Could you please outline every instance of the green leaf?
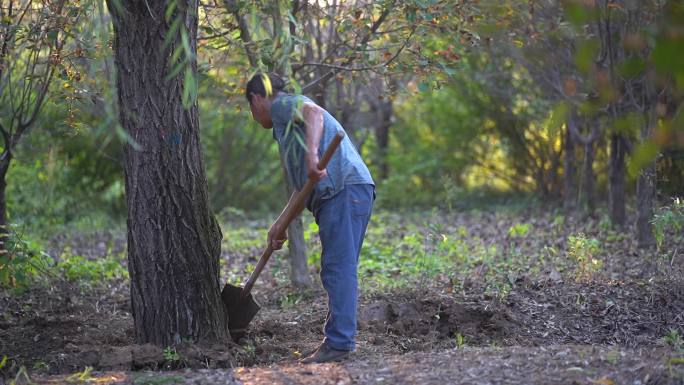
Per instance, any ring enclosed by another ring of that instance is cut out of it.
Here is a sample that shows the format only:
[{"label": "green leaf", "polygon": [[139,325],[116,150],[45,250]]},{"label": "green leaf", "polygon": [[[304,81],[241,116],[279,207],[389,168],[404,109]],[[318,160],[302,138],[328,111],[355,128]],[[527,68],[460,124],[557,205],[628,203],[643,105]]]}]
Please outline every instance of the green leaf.
[{"label": "green leaf", "polygon": [[58,30],[50,30],[52,31],[48,32],[47,37],[50,43],[55,44],[56,44],[58,37]]},{"label": "green leaf", "polygon": [[407,11],[406,16],[407,20],[411,23],[415,23],[416,19],[416,10],[413,8],[412,8]]},{"label": "green leaf", "polygon": [[172,79],[176,76],[185,68],[188,63],[186,59],[174,65],[173,69],[171,71],[165,78],[166,82]]},{"label": "green leaf", "polygon": [[197,80],[194,74],[191,66],[186,66],[183,86],[182,103],[186,109],[190,108],[195,102],[197,98],[198,91]]},{"label": "green leaf", "polygon": [[[165,19],[167,23],[168,23],[172,16],[175,9],[177,5],[177,0],[171,0],[167,6],[167,8],[165,14]],[[178,17],[177,20],[179,19]]]},{"label": "green leaf", "polygon": [[590,21],[595,18],[595,14],[592,9],[584,5],[581,1],[575,0],[568,0],[563,2],[565,14],[566,14],[569,21],[576,25],[584,24]]},{"label": "green leaf", "polygon": [[599,43],[595,40],[587,40],[582,42],[578,45],[577,50],[575,56],[575,63],[578,69],[583,72],[589,74],[592,68],[593,62],[599,48]]},{"label": "green leaf", "polygon": [[164,42],[162,47],[162,51],[169,47],[175,40],[182,21],[180,17],[179,17],[175,19],[174,20],[171,25],[167,31],[165,36],[164,38]]},{"label": "green leaf", "polygon": [[628,168],[629,176],[636,177],[643,167],[654,160],[658,154],[660,150],[659,146],[651,140],[649,140],[639,144],[632,155],[629,162]]},{"label": "green leaf", "polygon": [[116,12],[122,15],[126,12],[125,11],[122,4],[121,5],[121,0],[111,0],[111,3]]},{"label": "green leaf", "polygon": [[622,76],[626,78],[632,78],[637,76],[642,73],[645,67],[643,60],[636,58],[630,58],[624,62],[619,65],[618,69],[618,73]]},{"label": "green leaf", "polygon": [[186,54],[187,58],[194,58],[194,53],[190,45],[188,34],[187,35],[187,30],[184,25],[183,26],[180,31],[182,44]]},{"label": "green leaf", "polygon": [[628,136],[635,135],[641,126],[643,118],[639,114],[633,113],[629,113],[622,117],[616,119],[613,126],[616,132]]},{"label": "green leaf", "polygon": [[547,122],[549,131],[555,133],[559,130],[566,120],[569,109],[567,103],[561,102],[556,105],[552,111]]},{"label": "green leaf", "polygon": [[656,44],[651,55],[654,65],[657,71],[667,73],[672,72],[676,74],[684,74],[684,39],[679,39],[661,36],[656,40]]}]

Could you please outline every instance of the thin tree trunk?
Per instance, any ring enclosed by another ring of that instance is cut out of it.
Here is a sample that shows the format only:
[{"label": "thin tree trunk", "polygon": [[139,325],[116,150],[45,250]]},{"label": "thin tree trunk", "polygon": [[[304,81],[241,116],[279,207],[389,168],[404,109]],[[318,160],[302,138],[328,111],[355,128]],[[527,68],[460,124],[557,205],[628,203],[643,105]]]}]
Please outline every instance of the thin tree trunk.
[{"label": "thin tree trunk", "polygon": [[[307,264],[306,246],[304,238],[302,220],[301,215],[295,218],[290,224],[287,229],[288,239],[288,249],[290,264],[290,278],[293,285],[299,287],[311,286],[311,281],[308,275]],[[289,53],[292,48],[292,42],[290,32],[293,28],[292,24],[288,22],[286,29],[282,19],[287,8],[283,0],[273,2],[272,16],[274,24],[274,39],[280,37],[282,44],[282,49]],[[283,59],[275,69],[281,75],[290,76],[292,72],[289,56],[285,54],[286,59]],[[289,199],[294,190],[294,186],[286,175],[284,164],[281,158],[281,167],[286,183],[287,199]]]},{"label": "thin tree trunk", "polygon": [[625,157],[626,151],[624,139],[620,134],[615,133],[611,136],[609,168],[609,215],[614,226],[623,227],[626,221],[625,204]]},{"label": "thin tree trunk", "polygon": [[[564,143],[564,193],[563,200],[565,215],[572,215],[576,209],[576,204],[577,188],[576,183],[575,146],[570,129],[569,127],[565,132]],[[570,115],[569,119],[574,119],[574,116]],[[568,125],[575,123],[573,122],[568,122]]]},{"label": "thin tree trunk", "polygon": [[389,167],[387,158],[388,154],[389,136],[389,132],[391,124],[391,120],[393,115],[393,102],[389,100],[387,101],[382,101],[379,103],[380,117],[379,123],[376,127],[375,133],[376,137],[376,141],[378,148],[378,155],[377,155],[380,174],[380,179],[383,180],[389,176]]},{"label": "thin tree trunk", "polygon": [[593,216],[596,208],[596,177],[593,168],[595,147],[594,144],[596,139],[592,138],[584,144],[583,175],[583,185],[587,216]]},{"label": "thin tree trunk", "polygon": [[[128,264],[130,276],[132,309],[137,343],[151,343],[164,346],[178,344],[185,340],[202,341],[223,341],[229,338],[227,313],[220,299],[219,266],[221,231],[209,208],[206,180],[201,151],[197,102],[185,110],[181,100],[184,83],[183,71],[171,79],[165,79],[175,63],[169,63],[173,46],[181,44],[178,37],[169,49],[161,50],[170,24],[165,22],[166,1],[154,2],[127,0],[110,0],[107,4],[112,15],[116,39],[114,46],[117,68],[117,83],[121,125],[140,148],[136,150],[131,143],[124,146],[124,165],[126,196],[128,208]],[[181,18],[181,28],[186,28],[191,48],[196,53],[198,4],[196,0],[178,1],[172,18]]]},{"label": "thin tree trunk", "polygon": [[[653,217],[656,194],[656,174],[655,161],[648,163],[641,171],[637,180],[637,210],[636,227],[637,245],[641,248],[649,248],[655,246],[656,241],[651,221]],[[641,140],[648,140],[651,134],[651,128],[653,123],[652,118],[645,121],[641,128]],[[651,112],[650,115],[655,115],[655,112]]]},{"label": "thin tree trunk", "polygon": [[[312,283],[308,273],[306,249],[303,226],[301,215],[299,215],[291,222],[287,229],[288,243],[288,258],[290,262],[290,279],[292,284],[296,287],[309,287]],[[283,164],[281,163],[283,173],[285,177],[286,185],[287,200],[292,195],[294,188],[285,174],[285,169]]]},{"label": "thin tree trunk", "polygon": [[9,230],[8,226],[6,194],[6,188],[7,186],[6,177],[9,167],[11,159],[11,153],[6,152],[0,162],[0,252],[4,252],[7,251],[6,243],[8,239]]}]

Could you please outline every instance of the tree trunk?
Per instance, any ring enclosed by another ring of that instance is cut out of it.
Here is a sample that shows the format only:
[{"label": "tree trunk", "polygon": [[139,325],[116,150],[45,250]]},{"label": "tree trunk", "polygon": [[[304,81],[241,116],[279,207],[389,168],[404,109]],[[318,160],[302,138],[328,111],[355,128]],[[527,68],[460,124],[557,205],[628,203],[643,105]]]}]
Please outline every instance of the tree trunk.
[{"label": "tree trunk", "polygon": [[[306,245],[304,239],[301,214],[292,220],[287,229],[288,241],[288,254],[290,262],[290,278],[293,285],[299,287],[304,287],[309,286],[311,282],[308,275],[307,266]],[[279,0],[272,3],[272,11],[274,39],[280,38],[284,42],[280,48],[285,51],[284,55],[284,59],[279,62],[275,69],[279,74],[289,77],[292,73],[291,64],[287,52],[291,52],[293,45],[290,32],[293,25],[288,22],[288,27],[285,28],[283,22],[283,15],[288,13],[283,11],[286,8],[284,0]],[[282,157],[281,159],[281,167],[286,185],[287,196],[286,200],[290,198],[295,188],[287,177]]]},{"label": "tree trunk", "polygon": [[306,249],[305,241],[303,235],[303,225],[301,217],[296,217],[291,223],[288,228],[288,246],[290,265],[290,279],[292,284],[296,287],[309,287],[312,283],[308,273]]},{"label": "tree trunk", "polygon": [[584,145],[583,174],[583,185],[587,216],[593,216],[596,208],[596,177],[593,168],[595,147],[594,145],[595,139],[591,138]]},{"label": "tree trunk", "polygon": [[[287,229],[288,243],[288,256],[290,263],[290,279],[292,284],[296,287],[309,287],[312,283],[308,273],[306,247],[304,237],[303,224],[300,214],[291,222]],[[284,165],[282,168],[286,183],[287,200],[292,195],[294,188],[285,174]]]},{"label": "tree trunk", "polygon": [[388,101],[379,101],[379,123],[376,127],[375,133],[378,150],[377,158],[378,160],[378,167],[380,175],[380,179],[383,180],[389,176],[389,169],[387,157],[388,153],[389,135],[389,130],[391,125],[391,121],[393,113],[393,102],[389,99]]},{"label": "tree trunk", "polygon": [[[564,142],[564,192],[563,200],[565,214],[569,215],[573,214],[576,208],[576,204],[577,188],[576,184],[575,147],[570,128],[568,128],[565,133]],[[574,116],[570,116],[570,119],[574,119]],[[568,122],[568,124],[574,124],[569,122]]]},{"label": "tree trunk", "polygon": [[[137,342],[164,346],[178,344],[185,340],[200,341],[223,341],[228,339],[227,313],[220,299],[219,266],[221,231],[209,208],[206,179],[201,153],[197,102],[187,109],[182,105],[181,94],[185,85],[183,72],[167,80],[167,75],[176,63],[169,63],[174,45],[182,49],[179,36],[167,50],[161,49],[173,18],[181,18],[181,28],[185,28],[192,51],[196,53],[196,45],[198,4],[196,0],[179,1],[170,23],[165,22],[166,1],[153,2],[129,0],[108,0],[108,6],[113,18],[115,37],[114,49],[117,67],[117,83],[121,125],[139,147],[130,142],[124,146],[125,189],[128,208],[128,266],[130,275],[132,310]],[[196,63],[192,60],[192,70],[196,72]]]},{"label": "tree trunk", "polygon": [[0,252],[3,252],[7,251],[6,244],[9,232],[7,216],[6,187],[7,187],[6,177],[9,167],[11,159],[11,153],[5,152],[0,160]]},{"label": "tree trunk", "polygon": [[[641,248],[649,248],[655,246],[656,241],[651,221],[653,217],[656,194],[656,174],[655,161],[648,163],[641,171],[637,180],[637,210],[636,227],[637,245]],[[648,140],[651,134],[651,122],[647,120],[642,126],[641,131],[641,140]],[[655,111],[650,114],[655,114]]]},{"label": "tree trunk", "polygon": [[620,134],[614,133],[611,137],[611,147],[609,165],[609,214],[613,225],[620,227],[624,226],[626,221],[625,206],[625,162],[624,160],[626,151],[624,139]]}]

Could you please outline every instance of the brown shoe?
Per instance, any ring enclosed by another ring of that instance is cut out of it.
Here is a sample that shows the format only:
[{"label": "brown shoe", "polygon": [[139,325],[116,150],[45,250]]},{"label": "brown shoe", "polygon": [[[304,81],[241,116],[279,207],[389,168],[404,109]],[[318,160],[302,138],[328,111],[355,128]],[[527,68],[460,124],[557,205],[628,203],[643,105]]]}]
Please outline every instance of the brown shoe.
[{"label": "brown shoe", "polygon": [[330,347],[326,344],[322,343],[317,350],[307,357],[299,361],[300,363],[305,364],[315,363],[336,362],[341,361],[348,358],[350,354],[350,351],[337,350]]}]

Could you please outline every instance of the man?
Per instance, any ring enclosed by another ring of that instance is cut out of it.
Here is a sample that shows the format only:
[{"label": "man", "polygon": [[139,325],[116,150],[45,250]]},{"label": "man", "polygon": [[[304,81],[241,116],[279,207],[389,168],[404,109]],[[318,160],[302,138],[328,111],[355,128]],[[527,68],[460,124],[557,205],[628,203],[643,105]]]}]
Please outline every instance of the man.
[{"label": "man", "polygon": [[[319,363],[346,359],[355,348],[356,316],[358,298],[357,269],[359,255],[370,216],[375,195],[373,178],[357,151],[346,135],[324,171],[317,168],[319,159],[337,132],[343,130],[339,122],[326,111],[305,96],[286,93],[284,81],[276,75],[256,73],[247,84],[245,92],[254,119],[265,128],[271,128],[285,166],[287,177],[296,188],[287,205],[293,204],[294,198],[309,177],[317,183],[307,203],[307,207],[313,214],[318,225],[322,248],[320,277],[328,296],[328,312],[324,328],[325,337],[322,343],[312,354],[300,361],[304,363]],[[282,213],[268,231],[268,241],[275,251],[282,248],[285,238],[278,239],[278,234],[285,234]]]}]

